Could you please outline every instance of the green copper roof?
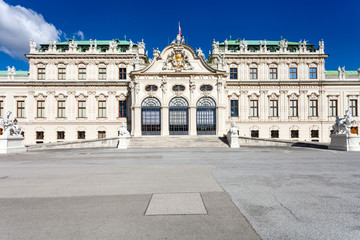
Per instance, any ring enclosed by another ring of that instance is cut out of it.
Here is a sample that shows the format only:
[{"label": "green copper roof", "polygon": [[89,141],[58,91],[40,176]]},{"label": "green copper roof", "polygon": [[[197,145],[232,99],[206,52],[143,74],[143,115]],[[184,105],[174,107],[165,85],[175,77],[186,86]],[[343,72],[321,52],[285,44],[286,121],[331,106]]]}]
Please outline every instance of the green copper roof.
[{"label": "green copper roof", "polygon": [[[260,45],[260,41],[265,41],[263,40],[246,40],[245,38],[245,40],[248,44],[249,45]],[[229,46],[230,45],[239,45],[240,41],[242,41],[242,39],[238,39],[234,40],[227,40]],[[271,41],[266,40],[266,45],[279,45],[280,41]],[[288,42],[288,45],[294,45],[298,46],[300,44],[297,42]],[[224,42],[223,42],[219,44],[222,45],[224,45]],[[312,44],[306,44],[309,45],[314,45]]]},{"label": "green copper roof", "polygon": [[[96,40],[96,44],[99,46],[104,45],[109,45],[110,42],[114,40]],[[113,41],[116,41],[118,45],[130,45],[130,42],[126,40],[120,40],[116,39]],[[75,40],[79,47],[79,45],[90,45],[90,40],[86,40],[80,41]],[[69,41],[61,42],[57,42],[56,45],[59,46],[66,46],[70,43],[69,42],[71,39]],[[42,45],[50,45],[47,43],[43,43],[45,44],[39,44]],[[138,44],[133,43],[133,45],[135,45],[136,46]],[[93,39],[93,43],[94,45],[94,41]]]},{"label": "green copper roof", "polygon": [[[345,71],[345,75],[357,75],[360,73],[357,71],[352,70],[350,71]],[[331,71],[326,71],[325,74],[328,75],[338,75],[338,71],[336,70],[329,70]]]},{"label": "green copper roof", "polygon": [[[22,76],[26,76],[28,75],[28,71],[26,71],[18,70],[20,71],[16,71],[16,75]],[[8,71],[4,70],[5,71],[0,71],[0,76],[5,76],[3,75],[7,76],[8,75]]]}]

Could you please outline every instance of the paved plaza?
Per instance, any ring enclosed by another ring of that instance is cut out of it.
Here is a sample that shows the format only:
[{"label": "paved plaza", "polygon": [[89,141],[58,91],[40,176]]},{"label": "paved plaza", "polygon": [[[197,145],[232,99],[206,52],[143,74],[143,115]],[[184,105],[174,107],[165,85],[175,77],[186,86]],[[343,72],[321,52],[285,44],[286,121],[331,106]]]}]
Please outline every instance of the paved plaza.
[{"label": "paved plaza", "polygon": [[31,239],[41,240],[53,239],[222,239],[360,239],[360,160],[359,153],[303,148],[243,147],[239,149],[221,148],[131,149],[126,150],[110,149],[87,149],[57,150],[4,155],[0,156],[0,240]]}]

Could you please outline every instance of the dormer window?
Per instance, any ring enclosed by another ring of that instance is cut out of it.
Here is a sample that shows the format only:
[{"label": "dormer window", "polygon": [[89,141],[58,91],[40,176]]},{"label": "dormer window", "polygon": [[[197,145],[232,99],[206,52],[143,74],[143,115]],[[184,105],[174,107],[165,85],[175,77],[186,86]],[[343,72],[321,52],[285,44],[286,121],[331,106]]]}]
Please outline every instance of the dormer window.
[{"label": "dormer window", "polygon": [[150,92],[150,91],[154,92],[157,91],[158,87],[154,85],[147,85],[145,89],[146,91]]},{"label": "dormer window", "polygon": [[177,85],[173,86],[172,90],[175,92],[183,92],[185,89],[186,88],[182,85]]},{"label": "dormer window", "polygon": [[202,85],[200,88],[201,91],[209,92],[212,91],[213,87],[210,85]]}]

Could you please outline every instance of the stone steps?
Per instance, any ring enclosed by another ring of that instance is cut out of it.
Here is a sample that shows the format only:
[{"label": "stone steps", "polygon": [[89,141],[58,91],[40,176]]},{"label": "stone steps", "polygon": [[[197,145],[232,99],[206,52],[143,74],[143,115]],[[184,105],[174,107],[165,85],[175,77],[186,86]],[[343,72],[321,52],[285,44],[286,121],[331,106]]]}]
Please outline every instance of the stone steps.
[{"label": "stone steps", "polygon": [[131,149],[156,148],[228,148],[228,146],[225,138],[217,136],[143,136],[139,137],[132,137],[129,144],[128,148]]}]

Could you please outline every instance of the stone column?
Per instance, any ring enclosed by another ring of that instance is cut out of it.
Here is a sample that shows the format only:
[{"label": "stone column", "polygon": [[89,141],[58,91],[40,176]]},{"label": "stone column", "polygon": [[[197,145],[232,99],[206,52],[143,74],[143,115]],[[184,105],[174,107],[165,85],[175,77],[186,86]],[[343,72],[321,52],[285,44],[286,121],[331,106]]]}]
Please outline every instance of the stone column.
[{"label": "stone column", "polygon": [[189,135],[193,136],[197,135],[196,122],[196,117],[197,119],[196,113],[197,115],[196,106],[190,106],[189,109]]},{"label": "stone column", "polygon": [[266,94],[269,92],[266,90],[260,90],[260,99],[258,108],[260,121],[267,121],[268,115],[268,103]]},{"label": "stone column", "polygon": [[280,90],[280,98],[279,105],[280,103],[279,113],[280,121],[286,121],[288,118],[288,103],[286,95],[289,92],[286,90]]},{"label": "stone column", "polygon": [[243,122],[248,120],[249,111],[248,109],[249,105],[248,96],[247,97],[248,91],[244,90],[241,90],[240,93],[240,100],[239,104],[240,108],[240,121],[242,121]]},{"label": "stone column", "polygon": [[169,134],[169,107],[167,106],[162,106],[161,109],[161,135],[164,136],[168,136]]},{"label": "stone column", "polygon": [[224,118],[225,119],[226,119],[225,117],[226,111],[226,107],[222,106],[219,106],[216,108],[217,112],[216,117],[217,129],[216,133],[217,135],[221,135],[226,134],[225,128],[226,129]]},{"label": "stone column", "polygon": [[141,107],[139,106],[135,106],[133,107],[132,108],[132,133],[130,133],[134,136],[141,136],[141,121],[142,123],[141,114]]},{"label": "stone column", "polygon": [[303,121],[307,121],[308,117],[308,100],[306,95],[308,91],[306,90],[300,90],[299,106],[298,106],[300,121],[305,122]]}]

